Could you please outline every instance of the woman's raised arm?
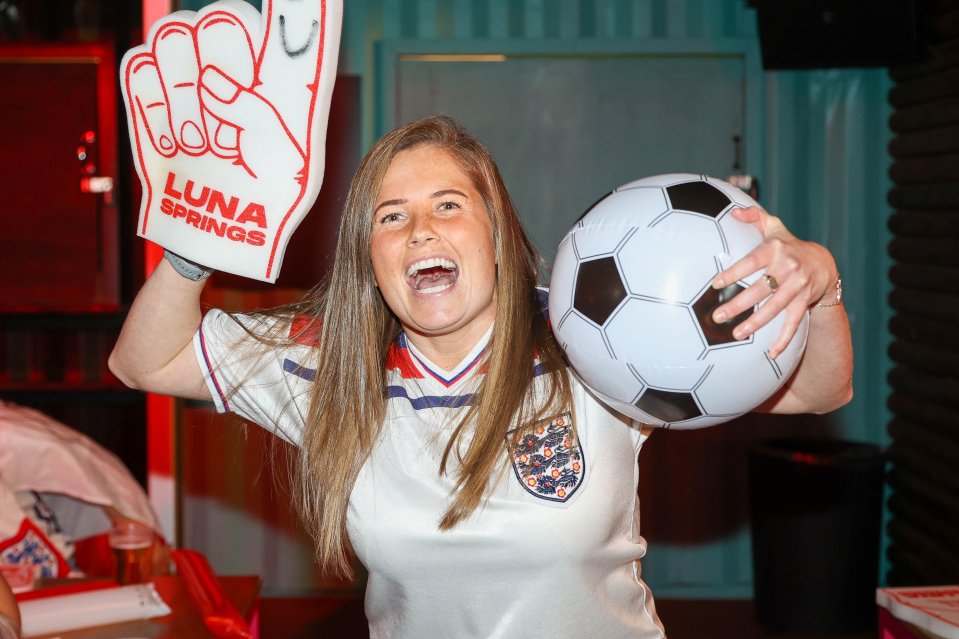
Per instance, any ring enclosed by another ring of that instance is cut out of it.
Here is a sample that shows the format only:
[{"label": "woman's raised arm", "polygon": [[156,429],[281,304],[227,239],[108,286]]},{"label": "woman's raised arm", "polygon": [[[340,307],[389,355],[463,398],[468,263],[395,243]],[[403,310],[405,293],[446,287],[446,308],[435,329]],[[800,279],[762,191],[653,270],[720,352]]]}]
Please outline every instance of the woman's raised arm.
[{"label": "woman's raised arm", "polygon": [[128,386],[150,392],[194,399],[212,399],[195,356],[192,341],[202,319],[200,298],[205,280],[193,281],[181,275],[164,258],[148,279],[136,297],[109,359],[110,370]]}]

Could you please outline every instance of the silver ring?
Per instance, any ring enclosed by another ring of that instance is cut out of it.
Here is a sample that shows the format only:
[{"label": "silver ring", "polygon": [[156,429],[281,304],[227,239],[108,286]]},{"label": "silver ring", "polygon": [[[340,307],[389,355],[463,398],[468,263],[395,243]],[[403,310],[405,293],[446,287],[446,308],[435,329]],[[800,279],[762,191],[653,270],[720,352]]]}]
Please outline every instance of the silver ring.
[{"label": "silver ring", "polygon": [[779,284],[777,279],[773,276],[768,274],[763,275],[763,279],[765,283],[769,288],[773,293],[779,288]]}]

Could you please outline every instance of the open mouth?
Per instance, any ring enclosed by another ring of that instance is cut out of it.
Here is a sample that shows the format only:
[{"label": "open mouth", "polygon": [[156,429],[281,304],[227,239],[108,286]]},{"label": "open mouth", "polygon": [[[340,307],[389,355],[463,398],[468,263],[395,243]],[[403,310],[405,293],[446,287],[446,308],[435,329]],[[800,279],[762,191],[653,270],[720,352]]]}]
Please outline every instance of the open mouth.
[{"label": "open mouth", "polygon": [[444,258],[429,258],[410,265],[406,274],[407,280],[410,286],[419,293],[428,294],[441,292],[451,287],[456,281],[458,277],[458,266],[453,262]]}]

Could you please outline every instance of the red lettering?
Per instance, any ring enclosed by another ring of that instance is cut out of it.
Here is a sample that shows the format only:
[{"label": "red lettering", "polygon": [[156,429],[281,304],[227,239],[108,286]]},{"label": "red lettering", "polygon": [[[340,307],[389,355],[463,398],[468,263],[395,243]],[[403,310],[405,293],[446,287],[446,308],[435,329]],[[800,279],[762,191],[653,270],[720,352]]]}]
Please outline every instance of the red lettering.
[{"label": "red lettering", "polygon": [[184,198],[187,204],[197,207],[203,206],[206,202],[210,191],[209,187],[203,187],[199,196],[198,197],[193,194],[193,191],[195,184],[191,179],[186,182],[186,187],[184,193]]},{"label": "red lettering", "polygon": [[192,208],[188,208],[176,201],[182,201],[192,207],[204,208],[206,213],[217,214],[222,218],[235,221],[239,224],[252,223],[262,229],[267,229],[267,222],[265,206],[254,202],[248,203],[237,217],[240,202],[237,196],[227,196],[222,192],[207,186],[200,186],[193,180],[186,180],[182,194],[176,187],[177,175],[169,171],[163,193],[170,197],[162,199],[160,205],[161,212],[174,217],[183,217],[187,223],[207,232],[212,232],[221,237],[225,235],[235,241],[247,241],[254,245],[263,245],[265,241],[265,234],[259,233],[252,237],[248,237],[245,230],[240,227],[231,227],[224,222],[220,223]]},{"label": "red lettering", "polygon": [[253,246],[263,246],[265,243],[265,235],[263,232],[256,230],[252,230],[247,233],[246,239],[247,243]]},{"label": "red lettering", "polygon": [[265,209],[263,205],[255,203],[250,203],[235,221],[242,224],[251,221],[255,222],[259,228],[267,228]]},{"label": "red lettering", "polygon": [[239,226],[230,226],[227,230],[226,234],[227,238],[231,240],[240,242],[244,241],[246,233],[244,228]]},{"label": "red lettering", "polygon": [[212,232],[218,236],[223,238],[228,226],[225,222],[218,222],[214,217],[204,216],[202,230],[208,232]]},{"label": "red lettering", "polygon": [[228,204],[223,194],[219,191],[213,190],[207,203],[206,210],[209,213],[213,213],[215,209],[219,209],[219,214],[228,219],[233,220],[237,209],[239,201],[237,197],[233,196],[230,199]]},{"label": "red lettering", "polygon": [[180,199],[182,197],[181,193],[177,191],[173,188],[176,177],[175,173],[169,172],[164,190],[164,193],[169,196],[176,199]]}]

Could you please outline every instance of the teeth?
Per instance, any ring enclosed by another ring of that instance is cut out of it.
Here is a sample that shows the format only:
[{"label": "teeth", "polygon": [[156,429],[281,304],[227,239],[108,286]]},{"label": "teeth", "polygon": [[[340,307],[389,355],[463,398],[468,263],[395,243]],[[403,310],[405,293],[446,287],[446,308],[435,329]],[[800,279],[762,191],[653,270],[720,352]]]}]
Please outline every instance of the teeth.
[{"label": "teeth", "polygon": [[[408,277],[412,277],[421,270],[436,267],[441,267],[450,270],[455,270],[457,267],[455,263],[447,259],[435,257],[436,258],[429,258],[415,263],[409,267],[406,276]],[[441,289],[446,287],[437,287]]]},{"label": "teeth", "polygon": [[430,294],[439,292],[449,288],[453,284],[445,284],[423,289],[417,292],[423,294]]}]

